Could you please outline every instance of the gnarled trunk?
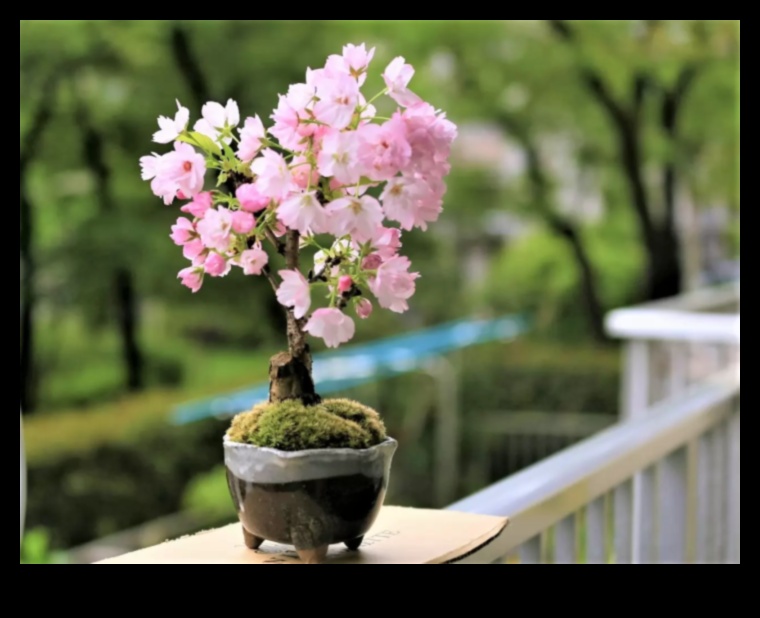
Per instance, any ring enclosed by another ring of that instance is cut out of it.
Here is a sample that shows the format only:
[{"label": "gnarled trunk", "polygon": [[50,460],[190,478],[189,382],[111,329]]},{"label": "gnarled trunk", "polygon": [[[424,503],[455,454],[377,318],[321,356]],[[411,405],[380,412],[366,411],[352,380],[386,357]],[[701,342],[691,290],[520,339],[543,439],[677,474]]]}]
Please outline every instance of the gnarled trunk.
[{"label": "gnarled trunk", "polygon": [[[300,400],[306,405],[314,405],[322,400],[316,392],[312,374],[313,365],[310,347],[307,342],[304,329],[306,322],[305,318],[297,319],[293,309],[287,309],[287,332],[289,351],[278,354],[271,359],[270,368],[270,402],[275,403],[290,400]],[[288,269],[299,271],[300,234],[296,231],[289,231],[286,237],[284,251]]]}]

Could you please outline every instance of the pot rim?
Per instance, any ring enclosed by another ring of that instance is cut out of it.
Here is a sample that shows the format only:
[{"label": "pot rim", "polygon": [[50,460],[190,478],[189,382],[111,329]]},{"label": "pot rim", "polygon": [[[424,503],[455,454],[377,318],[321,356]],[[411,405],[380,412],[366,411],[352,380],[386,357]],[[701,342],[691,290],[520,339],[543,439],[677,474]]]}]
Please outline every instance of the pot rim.
[{"label": "pot rim", "polygon": [[276,449],[237,442],[232,440],[226,435],[224,437],[224,445],[225,449],[229,449],[243,451],[248,451],[252,453],[265,453],[286,460],[295,460],[309,458],[317,458],[323,455],[333,457],[336,455],[341,455],[348,458],[354,457],[358,459],[382,451],[391,449],[396,450],[398,446],[398,442],[394,439],[389,437],[381,443],[367,449],[335,448],[327,448],[296,451],[283,451]]}]

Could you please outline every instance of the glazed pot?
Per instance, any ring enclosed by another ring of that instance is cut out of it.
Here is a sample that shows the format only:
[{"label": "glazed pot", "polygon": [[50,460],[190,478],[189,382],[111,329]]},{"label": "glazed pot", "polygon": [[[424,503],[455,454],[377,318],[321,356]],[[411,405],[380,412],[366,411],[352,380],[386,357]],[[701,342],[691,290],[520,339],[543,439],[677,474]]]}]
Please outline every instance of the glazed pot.
[{"label": "glazed pot", "polygon": [[333,449],[287,452],[233,442],[225,438],[225,460],[229,486],[243,528],[246,544],[251,549],[258,549],[264,541],[293,545],[305,563],[318,563],[324,561],[330,544],[345,543],[352,551],[359,548],[365,535],[376,520],[385,498],[392,460],[398,445],[391,439],[367,450]]}]

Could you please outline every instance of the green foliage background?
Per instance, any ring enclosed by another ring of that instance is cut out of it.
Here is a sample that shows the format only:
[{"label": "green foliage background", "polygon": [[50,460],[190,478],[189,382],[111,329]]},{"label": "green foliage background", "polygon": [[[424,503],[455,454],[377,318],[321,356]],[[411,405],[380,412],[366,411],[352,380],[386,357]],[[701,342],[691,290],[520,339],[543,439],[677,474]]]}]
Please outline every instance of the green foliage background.
[{"label": "green foliage background", "polygon": [[[360,342],[465,316],[530,313],[536,328],[531,340],[515,346],[488,346],[468,351],[461,366],[463,407],[475,433],[480,412],[530,409],[617,412],[617,350],[592,343],[588,311],[574,254],[546,218],[557,212],[576,228],[592,264],[603,310],[640,301],[646,258],[618,154],[618,136],[580,77],[589,69],[602,77],[614,96],[624,101],[637,77],[644,74],[653,89],[673,84],[684,68],[696,67],[697,77],[684,105],[676,143],[662,132],[657,97],[646,98],[642,110],[643,169],[653,194],[660,190],[662,166],[675,165],[692,214],[681,230],[687,247],[699,244],[698,214],[708,207],[723,213],[722,244],[726,259],[739,257],[739,26],[735,21],[575,21],[576,43],[563,43],[543,20],[173,20],[22,20],[20,26],[20,131],[22,151],[52,81],[53,109],[22,183],[33,205],[35,330],[33,381],[38,411],[25,419],[30,461],[30,525],[46,527],[55,548],[80,543],[183,508],[187,484],[219,463],[222,425],[212,422],[181,431],[165,423],[171,408],[181,402],[254,383],[266,377],[267,358],[283,345],[282,316],[264,283],[240,276],[210,283],[193,298],[173,280],[184,261],[167,236],[177,210],[163,207],[139,178],[138,158],[149,152],[157,115],[169,114],[179,98],[197,118],[203,93],[216,100],[237,99],[245,115],[269,116],[279,94],[348,41],[378,46],[368,92],[381,88],[380,71],[395,55],[404,55],[418,70],[413,87],[461,126],[465,137],[455,154],[445,215],[429,234],[406,234],[405,249],[423,276],[410,314],[379,313],[358,325]],[[143,392],[129,394],[110,274],[121,267],[133,274],[140,320],[137,339],[145,360]],[[376,391],[351,393],[385,415],[392,435],[403,438],[410,409],[436,405],[424,377],[412,376],[385,383]],[[395,499],[408,504],[430,504],[431,443],[428,437],[401,449]],[[105,140],[101,163],[108,169],[111,204],[98,201],[96,177],[84,161],[83,120]],[[525,135],[535,142],[547,179],[546,203],[537,201],[526,162]],[[708,265],[697,256],[686,265],[694,284]],[[654,199],[653,217],[665,216]],[[475,490],[462,478],[460,492]],[[507,236],[498,229],[507,216]]]}]

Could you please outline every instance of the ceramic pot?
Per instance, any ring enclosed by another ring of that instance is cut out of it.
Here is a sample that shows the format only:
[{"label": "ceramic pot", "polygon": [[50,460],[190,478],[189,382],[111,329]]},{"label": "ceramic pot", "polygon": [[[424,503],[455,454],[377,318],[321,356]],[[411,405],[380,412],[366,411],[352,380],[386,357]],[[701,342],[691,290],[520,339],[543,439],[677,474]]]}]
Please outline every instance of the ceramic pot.
[{"label": "ceramic pot", "polygon": [[330,544],[344,543],[352,550],[357,550],[379,514],[386,494],[392,460],[398,446],[395,440],[389,439],[381,444],[367,450],[334,449],[288,452],[242,444],[225,439],[224,448],[229,487],[243,527],[246,544],[250,549],[258,549],[265,540],[294,546],[305,563],[323,563]]}]

